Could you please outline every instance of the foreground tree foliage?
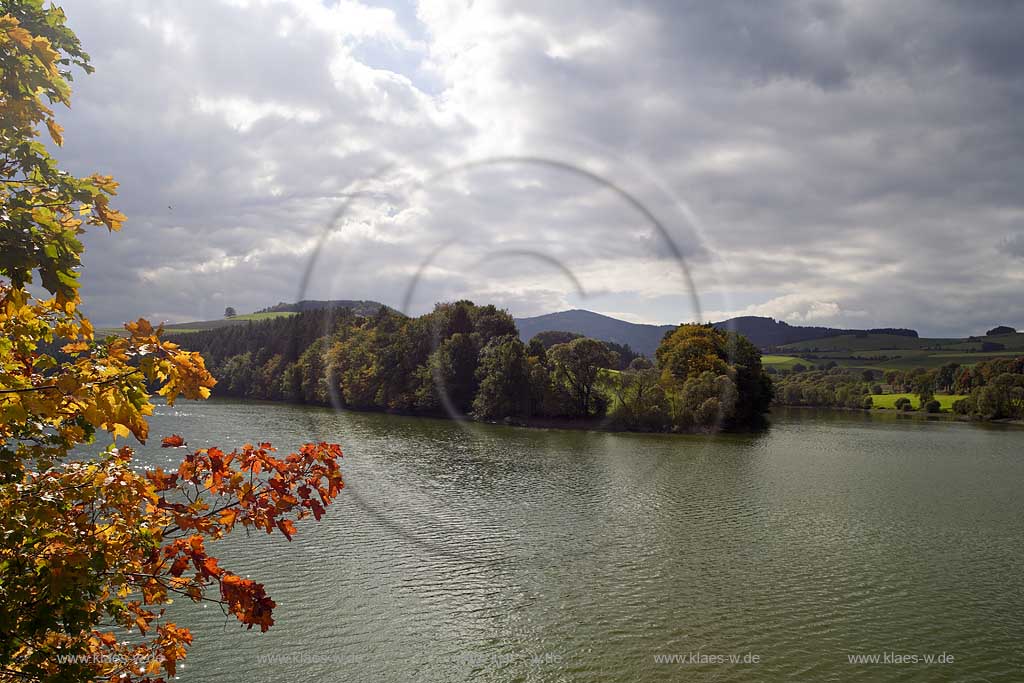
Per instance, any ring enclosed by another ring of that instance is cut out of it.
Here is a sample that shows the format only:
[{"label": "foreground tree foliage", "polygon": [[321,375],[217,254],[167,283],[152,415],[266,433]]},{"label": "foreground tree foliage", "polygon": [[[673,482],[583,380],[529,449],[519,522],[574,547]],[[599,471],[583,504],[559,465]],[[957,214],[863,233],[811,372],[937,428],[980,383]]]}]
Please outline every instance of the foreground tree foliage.
[{"label": "foreground tree foliage", "polygon": [[[222,568],[206,547],[238,526],[292,537],[296,520],[309,515],[319,519],[342,487],[337,444],[306,444],[296,453],[279,458],[268,443],[227,452],[208,447],[187,454],[175,472],[139,472],[130,447],[116,442],[132,437],[145,444],[153,390],[172,405],[177,398],[206,399],[215,383],[199,353],[183,351],[143,319],[126,325],[126,337],[98,340],[80,308],[77,277],[83,247],[78,237],[91,225],[118,231],[125,217],[108,205],[118,185],[106,175],[75,178],[61,170],[37,136],[44,125],[54,145],[64,142],[50,105],[69,103],[71,66],[89,71],[88,59],[58,8],[44,8],[40,0],[0,3],[0,184],[0,511],[0,681],[155,681],[174,674],[192,638],[188,630],[165,620],[163,607],[175,596],[215,602],[249,628],[272,626],[274,604],[261,584]],[[106,431],[114,443],[95,459],[80,460],[73,450]],[[28,289],[36,277],[49,298],[36,298]],[[185,447],[181,436],[164,439],[166,447]]]}]

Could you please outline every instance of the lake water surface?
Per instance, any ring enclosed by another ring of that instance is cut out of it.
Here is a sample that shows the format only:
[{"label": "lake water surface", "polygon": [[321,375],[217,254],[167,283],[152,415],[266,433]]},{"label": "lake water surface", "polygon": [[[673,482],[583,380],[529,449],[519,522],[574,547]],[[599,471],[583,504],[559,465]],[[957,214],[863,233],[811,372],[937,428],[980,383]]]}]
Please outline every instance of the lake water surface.
[{"label": "lake water surface", "polygon": [[[757,681],[1024,681],[1024,498],[1024,429],[909,420],[855,413],[777,411],[766,434],[704,437],[596,433],[474,425],[471,430],[452,422],[262,403],[211,401],[158,407],[150,431],[157,437],[180,432],[193,447],[267,440],[288,450],[309,439],[341,442],[346,489],[320,523],[302,521],[294,541],[241,531],[214,548],[224,566],[265,583],[277,603],[275,627],[266,634],[245,631],[214,607],[175,604],[170,611],[197,636],[180,681],[649,681],[672,680]],[[157,449],[158,438],[138,453],[141,462],[166,466],[182,452]],[[885,655],[918,656],[919,663],[850,664],[850,655]]]}]

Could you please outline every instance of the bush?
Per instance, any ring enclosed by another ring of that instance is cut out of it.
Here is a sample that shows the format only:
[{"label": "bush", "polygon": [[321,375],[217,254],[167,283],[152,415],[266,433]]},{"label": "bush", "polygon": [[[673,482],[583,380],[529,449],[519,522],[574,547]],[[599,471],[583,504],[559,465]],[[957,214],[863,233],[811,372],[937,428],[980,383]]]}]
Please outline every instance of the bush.
[{"label": "bush", "polygon": [[863,400],[862,406],[864,410],[869,410],[873,408],[873,398],[870,396],[866,396]]},{"label": "bush", "polygon": [[700,425],[708,427],[713,426],[719,421],[722,410],[721,403],[718,398],[711,397],[702,402],[695,413],[695,418]]},{"label": "bush", "polygon": [[936,400],[932,399],[924,404],[924,410],[929,413],[939,413],[941,409],[941,404]]},{"label": "bush", "polygon": [[976,405],[973,397],[970,396],[962,399],[959,399],[953,403],[952,408],[953,412],[960,415],[973,415],[976,411]]}]

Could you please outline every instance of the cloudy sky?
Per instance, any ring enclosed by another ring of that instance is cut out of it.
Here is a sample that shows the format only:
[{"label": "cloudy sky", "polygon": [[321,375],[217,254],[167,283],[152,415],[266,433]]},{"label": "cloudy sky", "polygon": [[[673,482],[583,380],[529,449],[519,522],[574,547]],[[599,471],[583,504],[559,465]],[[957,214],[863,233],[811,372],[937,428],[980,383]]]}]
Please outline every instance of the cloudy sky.
[{"label": "cloudy sky", "polygon": [[914,327],[929,335],[964,335],[1001,323],[1023,327],[1024,241],[1024,4],[992,2],[692,2],[427,0],[389,3],[304,0],[64,0],[65,9],[98,71],[76,79],[72,110],[62,113],[66,143],[58,155],[72,172],[110,172],[122,182],[118,206],[130,218],[121,234],[88,236],[83,293],[94,321],[108,324],[139,316],[175,321],[219,317],[228,304],[244,312],[299,298],[375,299],[417,314],[454,297],[496,303],[521,316],[581,307],[641,322],[671,323],[744,314],[768,315],[797,324]]}]

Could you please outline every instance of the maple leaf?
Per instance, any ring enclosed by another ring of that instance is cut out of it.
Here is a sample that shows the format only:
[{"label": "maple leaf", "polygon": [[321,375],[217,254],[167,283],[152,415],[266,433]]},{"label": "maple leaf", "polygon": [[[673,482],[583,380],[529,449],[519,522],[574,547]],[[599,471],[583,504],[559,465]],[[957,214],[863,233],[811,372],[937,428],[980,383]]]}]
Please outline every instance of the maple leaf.
[{"label": "maple leaf", "polygon": [[294,524],[291,520],[285,519],[277,520],[277,526],[289,541],[291,541],[293,535],[296,531]]},{"label": "maple leaf", "polygon": [[189,561],[188,556],[180,555],[175,560],[170,570],[170,574],[175,577],[180,577],[188,567]]},{"label": "maple leaf", "polygon": [[184,440],[180,435],[174,434],[173,435],[163,438],[161,444],[161,448],[178,448],[187,445]]},{"label": "maple leaf", "polygon": [[234,525],[239,513],[237,509],[230,508],[222,511],[220,514],[220,520],[221,524],[229,528]]}]

